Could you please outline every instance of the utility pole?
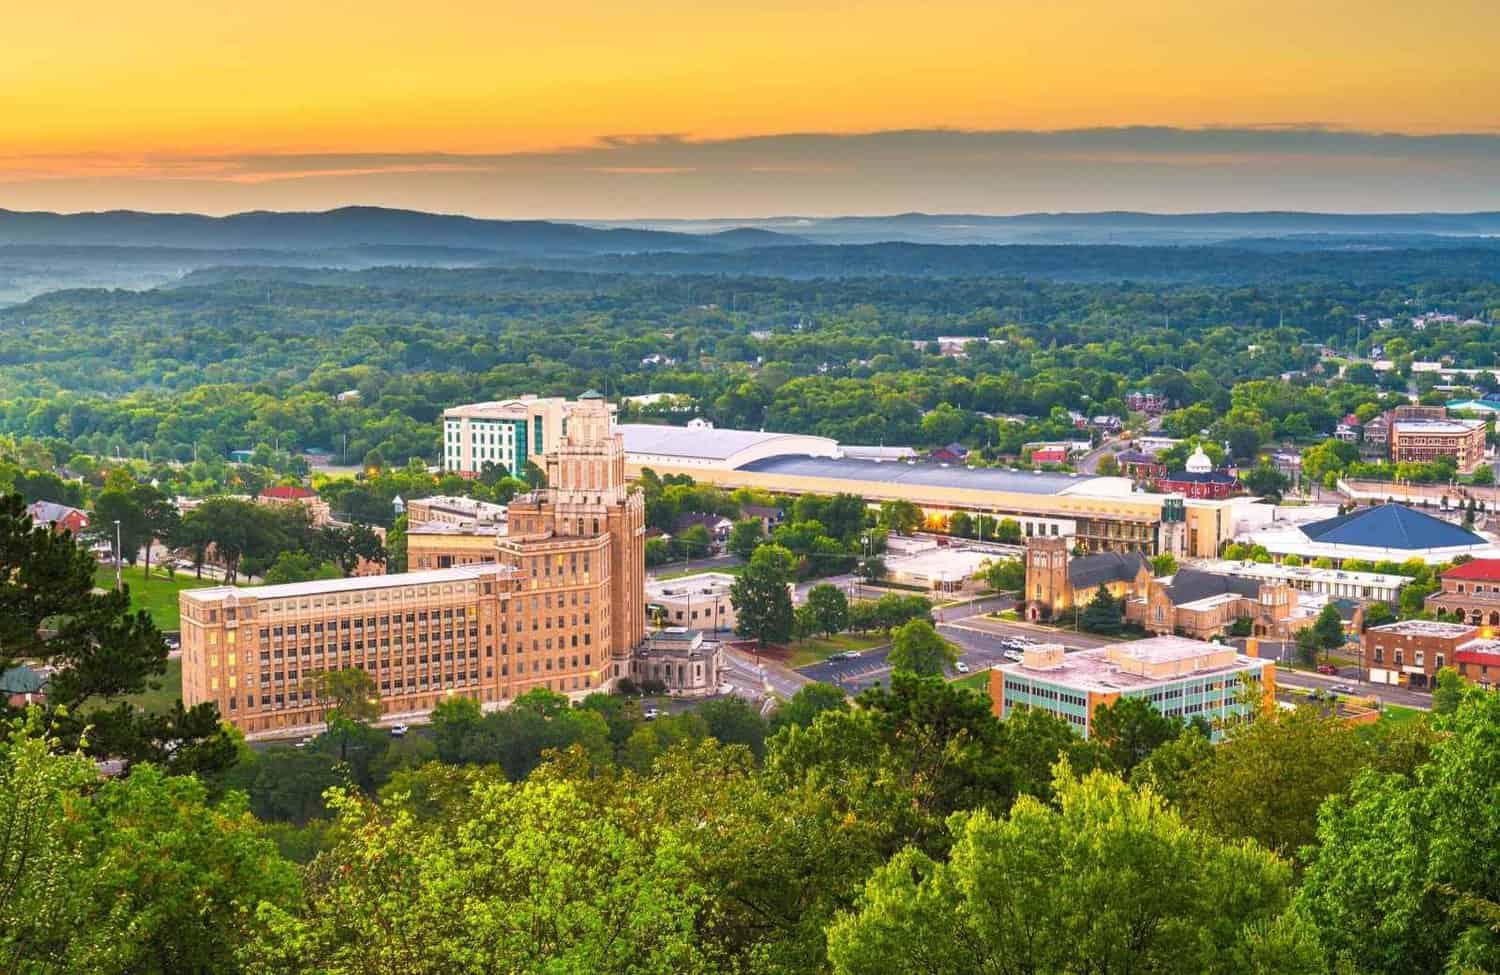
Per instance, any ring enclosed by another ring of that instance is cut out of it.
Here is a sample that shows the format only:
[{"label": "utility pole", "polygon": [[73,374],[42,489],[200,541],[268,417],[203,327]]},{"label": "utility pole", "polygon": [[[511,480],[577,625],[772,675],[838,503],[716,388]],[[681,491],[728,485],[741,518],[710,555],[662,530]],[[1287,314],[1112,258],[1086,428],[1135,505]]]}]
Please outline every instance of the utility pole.
[{"label": "utility pole", "polygon": [[123,587],[122,579],[121,560],[121,523],[119,519],[115,519],[114,522],[116,536],[114,549],[115,557],[115,582],[117,591],[122,591]]}]

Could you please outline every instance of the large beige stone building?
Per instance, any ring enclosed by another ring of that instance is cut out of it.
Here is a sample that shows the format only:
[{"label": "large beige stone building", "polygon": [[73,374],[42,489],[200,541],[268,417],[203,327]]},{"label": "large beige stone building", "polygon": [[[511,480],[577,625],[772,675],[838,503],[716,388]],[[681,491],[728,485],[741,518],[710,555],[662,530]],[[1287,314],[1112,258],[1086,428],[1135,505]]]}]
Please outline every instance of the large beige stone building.
[{"label": "large beige stone building", "polygon": [[623,444],[603,398],[589,397],[572,404],[568,428],[545,458],[549,488],[517,498],[510,507],[509,534],[485,538],[496,552],[493,562],[391,575],[247,588],[226,586],[182,592],[183,699],[188,706],[211,700],[228,720],[252,735],[316,727],[325,717],[311,680],[322,671],[359,667],[372,675],[385,716],[421,715],[447,696],[463,694],[493,709],[538,686],[580,697],[629,673],[633,654],[644,639],[644,503],[626,486]]}]

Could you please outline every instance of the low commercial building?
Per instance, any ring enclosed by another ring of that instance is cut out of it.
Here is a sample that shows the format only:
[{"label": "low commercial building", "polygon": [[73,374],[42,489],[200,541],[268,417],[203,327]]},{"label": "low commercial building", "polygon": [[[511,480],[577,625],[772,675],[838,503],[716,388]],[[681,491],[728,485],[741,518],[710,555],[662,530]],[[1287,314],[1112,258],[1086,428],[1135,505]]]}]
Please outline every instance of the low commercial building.
[{"label": "low commercial building", "polygon": [[919,550],[902,555],[888,555],[886,559],[887,579],[901,586],[910,586],[937,593],[957,593],[973,587],[974,578],[984,565],[995,560],[994,554],[974,549],[938,546],[935,542]]},{"label": "low commercial building", "polygon": [[696,697],[716,694],[725,672],[722,644],[718,640],[707,638],[700,630],[678,627],[670,627],[649,634],[644,642],[631,657],[629,675],[636,684],[659,680],[673,696]]},{"label": "low commercial building", "polygon": [[1390,437],[1391,457],[1394,462],[1427,462],[1443,457],[1453,458],[1460,473],[1470,473],[1483,463],[1485,450],[1485,421],[1472,419],[1427,419],[1415,420],[1398,419],[1392,423]]},{"label": "low commercial building", "polygon": [[1408,620],[1369,628],[1363,635],[1361,649],[1361,666],[1365,677],[1370,683],[1419,688],[1429,688],[1436,672],[1456,660],[1455,655],[1462,646],[1484,636],[1480,628],[1466,624],[1425,620]]},{"label": "low commercial building", "polygon": [[1405,575],[1288,565],[1281,563],[1259,563],[1250,561],[1204,560],[1194,563],[1195,567],[1205,572],[1287,585],[1303,593],[1366,602],[1380,601],[1395,604],[1399,599],[1400,591],[1410,581]]},{"label": "low commercial building", "polygon": [[666,580],[652,580],[645,584],[645,595],[650,619],[664,626],[719,632],[733,631],[737,619],[730,597],[730,590],[735,580],[732,574],[707,572]]},{"label": "low commercial building", "polygon": [[508,512],[506,506],[462,497],[436,496],[412,500],[406,504],[407,526],[407,566],[414,570],[421,570],[490,563],[498,560],[496,539],[508,532]]},{"label": "low commercial building", "polygon": [[[1263,709],[1274,707],[1275,663],[1238,653],[1231,647],[1172,636],[1159,637],[1069,653],[1060,645],[1039,645],[1026,650],[1020,662],[996,666],[990,671],[989,690],[993,711],[1002,719],[1020,708],[1038,708],[1070,722],[1086,739],[1092,733],[1095,710],[1126,696],[1146,699],[1166,716],[1206,720],[1216,741],[1228,729]],[[1246,680],[1259,682],[1259,697],[1247,702]]]}]

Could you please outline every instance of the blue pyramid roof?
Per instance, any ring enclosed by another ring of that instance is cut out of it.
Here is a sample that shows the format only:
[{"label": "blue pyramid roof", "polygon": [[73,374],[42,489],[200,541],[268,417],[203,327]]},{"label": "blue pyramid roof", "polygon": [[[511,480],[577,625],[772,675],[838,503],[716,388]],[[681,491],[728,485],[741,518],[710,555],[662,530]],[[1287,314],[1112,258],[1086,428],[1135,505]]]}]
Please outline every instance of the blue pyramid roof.
[{"label": "blue pyramid roof", "polygon": [[1488,544],[1481,536],[1433,516],[1402,505],[1392,503],[1359,509],[1344,515],[1306,525],[1301,530],[1312,542],[1404,550],[1474,546]]}]

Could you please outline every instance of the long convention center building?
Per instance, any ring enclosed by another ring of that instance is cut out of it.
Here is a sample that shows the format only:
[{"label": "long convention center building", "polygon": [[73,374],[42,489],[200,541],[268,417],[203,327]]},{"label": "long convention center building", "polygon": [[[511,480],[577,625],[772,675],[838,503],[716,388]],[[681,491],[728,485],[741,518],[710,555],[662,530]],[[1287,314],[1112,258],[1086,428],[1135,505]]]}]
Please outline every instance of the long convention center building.
[{"label": "long convention center building", "polygon": [[584,398],[570,405],[568,427],[545,456],[548,488],[515,498],[508,510],[508,531],[484,539],[496,554],[491,562],[397,574],[258,587],[223,586],[180,593],[184,704],[214,702],[227,719],[251,735],[286,734],[321,725],[327,705],[317,699],[315,676],[336,669],[363,668],[374,681],[385,717],[419,716],[450,695],[464,695],[494,709],[537,687],[581,697],[629,674],[645,635],[643,496],[628,489],[623,439],[613,429],[609,406],[600,398]]},{"label": "long convention center building", "polygon": [[859,494],[873,504],[889,500],[910,500],[935,520],[959,511],[1017,520],[1027,536],[1069,537],[1089,551],[1132,551],[1212,558],[1235,531],[1234,501],[1186,500],[1178,496],[1137,492],[1130,478],[932,463],[905,457],[866,456],[862,448],[843,448],[833,439],[807,435],[720,429],[700,420],[684,427],[621,423],[631,475],[647,467],[661,475],[682,474],[729,489],[747,487],[787,494]]}]

